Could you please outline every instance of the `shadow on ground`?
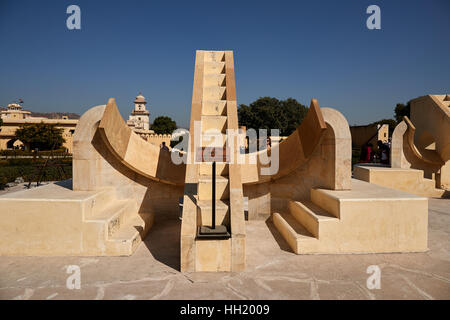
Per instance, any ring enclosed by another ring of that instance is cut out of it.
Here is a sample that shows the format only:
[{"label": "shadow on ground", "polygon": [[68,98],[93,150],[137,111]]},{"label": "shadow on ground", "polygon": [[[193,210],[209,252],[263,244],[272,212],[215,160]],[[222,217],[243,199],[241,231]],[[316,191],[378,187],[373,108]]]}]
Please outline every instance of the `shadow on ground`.
[{"label": "shadow on ground", "polygon": [[292,250],[279,232],[276,228],[271,218],[268,218],[265,222],[267,226],[273,237],[279,246],[281,250],[286,251],[291,253],[293,252]]},{"label": "shadow on ground", "polygon": [[161,220],[156,220],[143,242],[155,259],[175,270],[180,271],[180,254],[181,220],[177,219],[165,219]]}]

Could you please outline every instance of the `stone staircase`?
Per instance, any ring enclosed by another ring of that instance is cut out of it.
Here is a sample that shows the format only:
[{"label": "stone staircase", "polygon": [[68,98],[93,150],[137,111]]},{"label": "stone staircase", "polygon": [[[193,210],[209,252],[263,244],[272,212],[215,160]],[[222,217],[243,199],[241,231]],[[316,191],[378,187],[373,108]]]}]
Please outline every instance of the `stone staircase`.
[{"label": "stone staircase", "polygon": [[[196,68],[194,79],[193,102],[191,112],[190,135],[196,137],[199,121],[201,125],[201,135],[197,145],[191,142],[189,154],[195,153],[196,163],[187,164],[186,173],[181,238],[181,270],[186,272],[199,271],[241,271],[245,266],[245,225],[242,201],[242,185],[240,173],[240,168],[232,164],[227,163],[227,154],[235,154],[240,150],[236,143],[231,147],[227,145],[228,139],[235,139],[228,135],[227,129],[238,129],[234,73],[234,63],[231,51],[202,51],[198,50],[196,58]],[[212,225],[212,209],[213,205],[212,182],[213,178],[212,167],[213,159],[216,163],[215,204],[216,212],[216,225],[226,226],[226,232],[214,234],[210,229],[209,234],[199,232]]]},{"label": "stone staircase", "polygon": [[[98,191],[72,191],[71,180],[67,180],[27,190],[20,191],[0,196],[0,219],[9,222],[0,225],[1,232],[8,240],[7,245],[0,247],[0,255],[53,256],[128,256],[133,253],[153,224],[153,214],[147,213],[139,213],[135,201],[127,199],[119,199],[114,188],[103,189]],[[15,209],[20,206],[20,210]]]},{"label": "stone staircase", "polygon": [[[313,201],[307,200],[297,201],[289,200],[288,207],[288,212],[273,213],[272,218],[275,226],[292,249],[297,254],[316,253],[321,239],[327,236],[327,232],[333,231],[339,222],[339,218],[329,213]],[[316,197],[311,199],[317,199]]]},{"label": "stone staircase", "polygon": [[[205,52],[204,63],[203,88],[202,98],[203,104],[201,115],[202,133],[201,148],[219,148],[223,150],[226,144],[227,116],[225,69],[225,56],[223,52]],[[198,200],[197,204],[200,218],[199,225],[211,225],[212,207],[212,162],[205,161],[199,165],[198,194]],[[229,171],[229,165],[222,161],[216,163],[216,187],[215,191],[216,205],[216,222],[219,224],[229,223],[229,179],[228,175]]]},{"label": "stone staircase", "polygon": [[[419,198],[403,192],[376,186],[357,180],[351,181],[355,190],[339,191],[320,189],[311,189],[310,200],[288,200],[287,212],[273,212],[272,217],[274,225],[296,254],[358,253],[398,252],[405,251],[426,251],[426,236],[427,214],[415,214],[415,210],[423,207],[425,213],[427,209],[427,198]],[[401,232],[408,232],[408,237],[399,234],[398,226],[403,224]],[[411,207],[405,209],[406,204]],[[375,236],[382,233],[384,236]]]},{"label": "stone staircase", "polygon": [[83,246],[85,251],[93,255],[108,255],[127,256],[132,254],[145,236],[149,230],[153,223],[153,214],[147,213],[138,213],[134,200],[119,200],[115,198],[114,191],[110,190],[100,192],[92,203],[91,208],[87,210],[83,218]]}]

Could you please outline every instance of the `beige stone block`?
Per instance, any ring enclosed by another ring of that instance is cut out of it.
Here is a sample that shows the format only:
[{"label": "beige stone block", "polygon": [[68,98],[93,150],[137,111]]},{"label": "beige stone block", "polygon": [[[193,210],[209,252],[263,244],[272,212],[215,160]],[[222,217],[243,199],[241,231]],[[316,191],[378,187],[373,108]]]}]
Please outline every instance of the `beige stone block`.
[{"label": "beige stone block", "polygon": [[226,116],[206,115],[202,115],[202,133],[204,132],[208,132],[208,131],[213,133],[215,132],[226,133],[227,118]]},{"label": "beige stone block", "polygon": [[[200,175],[212,175],[212,163],[208,163],[204,162],[199,164],[199,169]],[[216,163],[216,175],[218,175],[227,176],[229,172],[229,165],[225,163]]]},{"label": "beige stone block", "polygon": [[203,100],[225,100],[226,96],[225,97],[226,91],[226,87],[213,86],[203,87]]},{"label": "beige stone block", "polygon": [[205,115],[226,115],[226,101],[224,100],[204,100],[203,103],[202,110],[202,114]]},{"label": "beige stone block", "polygon": [[[197,205],[200,212],[200,221],[198,221],[198,225],[206,226],[204,225],[210,226],[212,223],[212,201],[206,200],[202,201],[198,201]],[[229,211],[229,206],[227,202],[216,200],[216,224],[229,225],[230,218]]]},{"label": "beige stone block", "polygon": [[205,61],[204,64],[204,74],[220,74],[224,73],[225,69],[225,62],[207,61]]},{"label": "beige stone block", "polygon": [[424,174],[422,170],[409,169],[405,168],[394,168],[371,166],[356,165],[354,168],[354,177],[357,179],[378,185],[390,188],[407,192],[421,196],[432,197],[442,197],[445,193],[445,189],[436,189],[434,180],[424,178]]},{"label": "beige stone block", "polygon": [[[199,179],[198,188],[198,192],[199,200],[207,200],[212,199],[212,176],[201,176]],[[222,176],[216,176],[216,199],[224,200],[229,198],[229,182],[227,178]]]},{"label": "beige stone block", "polygon": [[222,133],[216,132],[218,133],[210,132],[203,132],[201,138],[201,146],[204,147],[217,147],[222,148],[226,146],[227,140],[227,135]]},{"label": "beige stone block", "polygon": [[221,87],[225,86],[225,74],[219,74],[213,73],[211,74],[204,74],[204,85],[205,87],[216,86]]},{"label": "beige stone block", "polygon": [[204,61],[207,62],[223,62],[225,59],[225,52],[223,51],[203,51],[204,55]]},{"label": "beige stone block", "polygon": [[195,242],[196,248],[196,272],[218,272],[231,271],[231,239],[227,239],[225,240],[198,240]]},{"label": "beige stone block", "polygon": [[232,241],[231,246],[232,244],[232,254],[231,258],[232,262],[231,271],[236,272],[240,272],[245,271],[246,265],[246,253],[245,248],[246,246],[245,241],[246,243],[245,237],[239,236],[235,236],[230,240]]}]

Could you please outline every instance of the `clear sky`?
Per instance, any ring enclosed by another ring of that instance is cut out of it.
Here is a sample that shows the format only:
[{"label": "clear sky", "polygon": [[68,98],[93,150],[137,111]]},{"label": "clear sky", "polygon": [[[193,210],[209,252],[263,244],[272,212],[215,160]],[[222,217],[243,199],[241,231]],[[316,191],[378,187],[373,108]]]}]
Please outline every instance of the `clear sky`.
[{"label": "clear sky", "polygon": [[[93,106],[106,103],[109,97],[115,97],[122,115],[127,118],[134,98],[140,90],[150,103],[151,120],[160,115],[169,115],[185,128],[189,122],[194,68],[195,50],[234,50],[238,102],[247,104],[262,96],[273,96],[281,99],[292,97],[309,106],[310,98],[317,98],[321,106],[335,107],[346,116],[350,124],[364,124],[393,116],[394,105],[425,94],[450,93],[450,1],[350,0],[334,1],[244,1],[221,0],[217,1],[110,1],[50,0],[42,1],[0,0],[0,107],[22,97],[26,109],[38,112],[75,112],[81,114]],[[81,7],[81,30],[68,30],[66,26],[66,7],[75,3]],[[366,9],[371,3],[381,7],[381,30],[368,30]]]}]

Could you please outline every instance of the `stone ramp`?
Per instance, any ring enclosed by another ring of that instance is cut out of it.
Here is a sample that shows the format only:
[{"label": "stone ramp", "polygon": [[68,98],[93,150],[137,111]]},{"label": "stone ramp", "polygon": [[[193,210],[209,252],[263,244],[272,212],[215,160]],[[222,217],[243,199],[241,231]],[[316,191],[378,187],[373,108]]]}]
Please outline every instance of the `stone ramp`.
[{"label": "stone ramp", "polygon": [[51,184],[28,190],[20,191],[0,196],[0,234],[2,238],[0,245],[0,255],[49,256],[126,256],[132,254],[150,228],[153,222],[153,215],[149,213],[138,213],[133,200],[117,200],[113,189],[108,189],[97,191],[72,191],[70,180]]},{"label": "stone ramp", "polygon": [[275,212],[272,216],[274,225],[296,254],[376,253],[399,252],[420,252],[427,251],[428,199],[400,191],[386,188],[353,179],[352,183],[353,189],[346,191],[311,189],[311,200],[289,201],[288,212]]}]

